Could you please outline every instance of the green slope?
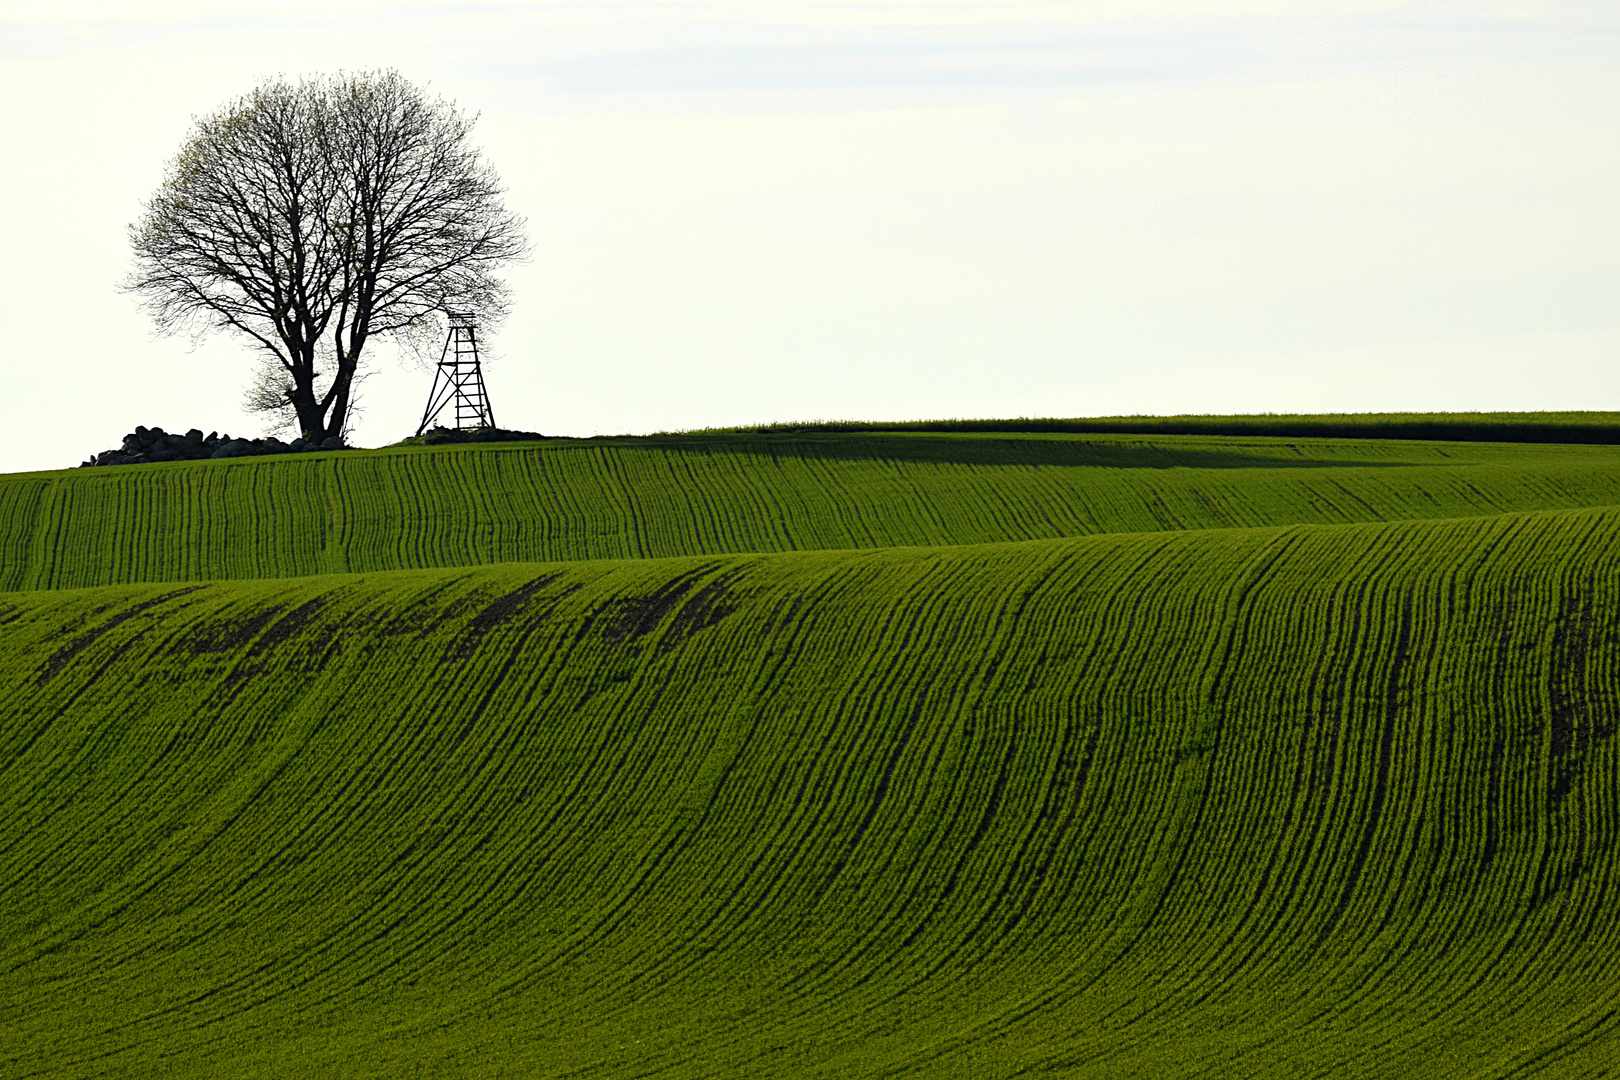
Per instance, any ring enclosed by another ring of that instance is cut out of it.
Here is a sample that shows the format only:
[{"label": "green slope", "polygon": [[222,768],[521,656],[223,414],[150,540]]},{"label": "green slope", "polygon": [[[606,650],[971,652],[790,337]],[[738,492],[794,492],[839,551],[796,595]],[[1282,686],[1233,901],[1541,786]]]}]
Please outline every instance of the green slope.
[{"label": "green slope", "polygon": [[917,434],[797,436],[731,435],[549,442],[522,448],[480,446],[79,470],[0,477],[0,589],[61,588],[113,583],[273,577],[489,563],[996,542],[1128,531],[1411,519],[1620,504],[1620,447],[1155,436]]},{"label": "green slope", "polygon": [[[1602,1075],[1620,1058],[1616,842],[1620,836],[1618,511],[1596,509],[1404,523],[1100,536],[971,547],[749,555],[13,593],[0,600],[0,1073],[12,1077],[1422,1076]],[[447,469],[533,468],[534,457],[443,456]],[[1275,470],[1260,482],[1305,484],[1336,470]],[[1505,466],[1480,465],[1532,491],[1541,483]]]}]

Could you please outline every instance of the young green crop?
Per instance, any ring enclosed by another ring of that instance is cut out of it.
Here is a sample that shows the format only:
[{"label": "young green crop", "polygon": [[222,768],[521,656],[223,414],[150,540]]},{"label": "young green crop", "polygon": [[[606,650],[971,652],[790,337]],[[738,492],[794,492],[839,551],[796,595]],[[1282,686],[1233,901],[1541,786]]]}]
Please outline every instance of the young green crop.
[{"label": "young green crop", "polygon": [[[6,1076],[1131,1077],[1595,1076],[1618,1056],[1620,764],[1613,735],[1620,712],[1620,511],[1597,509],[1380,524],[1144,533],[992,545],[559,564],[15,593],[0,597],[0,1055]],[[511,462],[576,477],[547,458],[464,455],[432,468],[496,475]],[[1480,491],[1535,490],[1528,473],[1477,462],[1466,474]],[[660,475],[649,461],[593,451],[592,467]],[[199,469],[196,490],[239,479]],[[240,474],[275,484],[281,465]]]},{"label": "young green crop", "polygon": [[490,563],[997,542],[1118,532],[1471,516],[1509,511],[1620,504],[1620,447],[1265,439],[924,433],[850,436],[707,436],[551,442],[519,448],[497,445],[92,469],[0,477],[0,589],[62,588],[125,582],[252,578]]}]

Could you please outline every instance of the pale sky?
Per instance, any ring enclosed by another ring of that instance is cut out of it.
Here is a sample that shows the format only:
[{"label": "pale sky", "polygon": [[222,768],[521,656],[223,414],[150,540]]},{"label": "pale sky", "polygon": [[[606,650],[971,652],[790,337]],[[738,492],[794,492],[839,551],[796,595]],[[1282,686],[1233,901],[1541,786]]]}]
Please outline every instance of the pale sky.
[{"label": "pale sky", "polygon": [[[157,339],[133,299],[115,290],[130,261],[125,232],[191,123],[267,76],[390,66],[482,116],[475,134],[529,225],[535,257],[512,271],[514,314],[490,339],[487,378],[501,425],[559,434],[626,433],[784,420],[1358,410],[1620,408],[1620,3],[1022,2],[1018,0],[380,3],[48,2],[0,0],[0,295],[7,422],[0,426],[0,471],[72,466],[140,423],[258,435],[265,423],[241,410],[252,355],[234,338]],[[413,433],[431,375],[376,350],[355,441],[377,446]]]}]

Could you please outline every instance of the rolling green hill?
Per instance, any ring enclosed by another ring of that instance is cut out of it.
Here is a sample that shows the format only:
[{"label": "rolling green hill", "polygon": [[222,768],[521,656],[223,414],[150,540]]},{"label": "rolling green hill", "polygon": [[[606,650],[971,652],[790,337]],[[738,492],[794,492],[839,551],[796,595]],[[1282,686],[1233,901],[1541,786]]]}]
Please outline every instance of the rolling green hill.
[{"label": "rolling green hill", "polygon": [[833,436],[605,441],[140,467],[0,478],[1,554],[14,589],[0,599],[0,1072],[9,1077],[1477,1077],[1609,1075],[1620,1058],[1620,509],[1611,448],[1265,440]]},{"label": "rolling green hill", "polygon": [[792,436],[726,435],[546,442],[519,449],[498,445],[92,469],[0,477],[0,590],[117,583],[266,577],[512,562],[997,542],[1113,532],[1449,517],[1620,503],[1620,447],[1197,437],[902,433]]}]

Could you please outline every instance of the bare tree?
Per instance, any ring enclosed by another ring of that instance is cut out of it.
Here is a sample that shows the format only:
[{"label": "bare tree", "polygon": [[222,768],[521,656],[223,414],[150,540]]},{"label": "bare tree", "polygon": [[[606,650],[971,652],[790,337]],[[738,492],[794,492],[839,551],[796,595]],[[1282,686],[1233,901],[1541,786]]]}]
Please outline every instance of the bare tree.
[{"label": "bare tree", "polygon": [[527,253],[522,220],[505,209],[497,176],[469,141],[474,120],[390,70],[266,82],[196,124],[130,234],[136,265],[123,287],[139,296],[162,332],[234,330],[260,348],[265,367],[247,395],[250,407],[277,415],[313,440],[344,433],[353,414],[353,389],[366,342],[381,335],[414,342],[438,334],[447,311],[475,312],[486,325],[505,315],[507,293],[495,270]]}]

